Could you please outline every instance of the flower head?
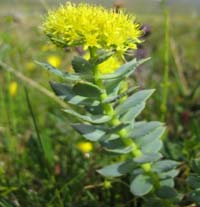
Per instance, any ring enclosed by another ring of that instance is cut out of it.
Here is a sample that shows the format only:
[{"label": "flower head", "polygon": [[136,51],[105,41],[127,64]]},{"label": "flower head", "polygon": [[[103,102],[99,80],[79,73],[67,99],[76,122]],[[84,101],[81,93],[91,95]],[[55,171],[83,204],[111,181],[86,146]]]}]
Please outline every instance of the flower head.
[{"label": "flower head", "polygon": [[12,81],[9,85],[9,92],[10,96],[15,96],[17,92],[18,86],[17,82],[16,81]]},{"label": "flower head", "polygon": [[82,152],[84,153],[88,153],[92,151],[93,147],[92,143],[91,142],[83,141],[85,142],[80,142],[77,144],[77,148]]},{"label": "flower head", "polygon": [[[109,74],[115,72],[120,66],[123,62],[118,56],[114,55],[110,57],[106,60],[100,64],[98,65],[98,69],[100,73],[101,74]],[[88,60],[89,60],[90,57],[89,53],[86,53],[84,56],[85,59]]]},{"label": "flower head", "polygon": [[26,67],[29,71],[33,71],[35,67],[35,64],[32,62],[27,62],[25,65]]},{"label": "flower head", "polygon": [[99,72],[102,74],[109,74],[114,72],[119,68],[122,63],[119,58],[115,56],[111,56],[110,58],[98,65]]},{"label": "flower head", "polygon": [[85,48],[92,47],[107,49],[108,50],[125,51],[129,48],[136,49],[136,43],[139,42],[139,36],[142,34],[139,28],[139,24],[135,23],[135,17],[122,11],[118,13],[114,12],[112,9],[108,10],[100,6],[97,6],[85,4],[74,4],[69,2],[65,5],[60,7],[57,10],[49,12],[43,24],[43,29],[46,35],[49,36],[52,41],[59,46],[84,46]]},{"label": "flower head", "polygon": [[60,57],[55,55],[50,55],[52,56],[48,56],[47,61],[48,63],[57,68],[58,67],[61,65],[61,61]]}]

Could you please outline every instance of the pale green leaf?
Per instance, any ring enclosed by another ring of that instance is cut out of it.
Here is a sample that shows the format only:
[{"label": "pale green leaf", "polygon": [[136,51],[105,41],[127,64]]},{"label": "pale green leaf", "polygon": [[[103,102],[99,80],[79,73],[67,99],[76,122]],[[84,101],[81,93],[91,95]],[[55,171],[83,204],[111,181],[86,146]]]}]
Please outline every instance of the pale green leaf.
[{"label": "pale green leaf", "polygon": [[132,193],[137,196],[143,196],[149,193],[153,188],[153,186],[151,182],[150,177],[146,175],[141,174],[137,176],[136,176],[132,182],[131,183],[130,188]]},{"label": "pale green leaf", "polygon": [[121,115],[127,112],[133,108],[134,107],[141,104],[147,100],[152,94],[155,90],[153,89],[149,90],[143,90],[135,93],[128,98],[127,98],[125,102],[124,102],[116,108],[116,111],[118,115]]},{"label": "pale green leaf", "polygon": [[111,119],[111,117],[104,115],[84,115],[77,113],[77,112],[70,109],[65,109],[64,112],[65,112],[84,121],[96,124],[101,124],[107,122]]},{"label": "pale green leaf", "polygon": [[94,125],[84,124],[73,124],[72,127],[83,136],[87,139],[91,141],[97,141],[103,137],[106,133],[106,132],[101,129],[101,128]]},{"label": "pale green leaf", "polygon": [[111,165],[109,165],[99,170],[97,170],[97,172],[106,177],[118,177],[124,175],[128,173],[133,169],[135,165],[132,160],[128,160],[128,161],[116,163]]},{"label": "pale green leaf", "polygon": [[139,157],[135,157],[134,160],[136,163],[143,163],[154,162],[160,159],[161,157],[162,159],[162,155],[159,153],[150,153],[152,154],[148,153],[150,154],[144,154]]}]

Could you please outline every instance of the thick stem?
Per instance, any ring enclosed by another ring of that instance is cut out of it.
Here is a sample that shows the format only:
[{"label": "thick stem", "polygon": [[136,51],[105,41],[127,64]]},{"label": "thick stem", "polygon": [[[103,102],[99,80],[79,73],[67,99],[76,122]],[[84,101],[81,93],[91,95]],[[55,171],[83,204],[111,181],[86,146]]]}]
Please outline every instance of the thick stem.
[{"label": "thick stem", "polygon": [[[93,69],[94,77],[95,84],[99,86],[102,90],[101,99],[101,101],[105,114],[111,117],[112,117],[109,123],[112,126],[116,126],[120,124],[121,124],[121,122],[117,116],[113,107],[112,104],[108,103],[104,103],[104,101],[108,96],[103,82],[100,77],[101,73],[100,75],[97,65],[95,65]],[[118,134],[123,142],[127,147],[132,146],[132,150],[131,153],[132,153],[134,157],[139,157],[143,155],[143,154],[139,147],[128,135],[128,133],[126,129],[123,129],[119,131]],[[150,173],[151,171],[151,163],[144,163],[146,164],[142,164],[141,167],[146,173]],[[90,48],[90,52],[91,60],[94,56],[95,58],[95,52],[93,48]]]}]

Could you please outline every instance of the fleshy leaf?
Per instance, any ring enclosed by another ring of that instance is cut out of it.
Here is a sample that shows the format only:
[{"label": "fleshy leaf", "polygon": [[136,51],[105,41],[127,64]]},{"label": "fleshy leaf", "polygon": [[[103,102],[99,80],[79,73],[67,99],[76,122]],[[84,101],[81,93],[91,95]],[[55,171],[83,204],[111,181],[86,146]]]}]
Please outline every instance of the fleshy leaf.
[{"label": "fleshy leaf", "polygon": [[144,136],[150,133],[157,128],[164,125],[163,124],[163,123],[155,121],[148,122],[144,122],[145,121],[141,122],[136,122],[135,121],[133,130],[130,130],[129,135],[131,137],[136,139]]},{"label": "fleshy leaf", "polygon": [[142,156],[134,158],[134,161],[138,163],[143,163],[154,162],[160,159],[161,157],[162,159],[162,155],[159,153],[150,153],[152,154],[148,153],[150,154],[143,154]]},{"label": "fleshy leaf", "polygon": [[101,124],[107,122],[111,119],[111,117],[104,115],[84,115],[80,114],[75,111],[68,109],[66,109],[63,111],[71,115],[83,120],[84,121],[96,124]]},{"label": "fleshy leaf", "polygon": [[110,96],[103,101],[103,103],[111,103],[115,101],[116,101],[116,100],[128,95],[138,88],[137,86],[135,87],[130,88],[128,91],[127,91],[121,94],[117,94],[117,95]]},{"label": "fleshy leaf", "polygon": [[152,142],[149,142],[149,143],[142,146],[141,147],[142,152],[145,154],[153,152],[157,153],[162,148],[163,144],[161,140],[156,140]]},{"label": "fleshy leaf", "polygon": [[174,182],[173,178],[168,178],[160,181],[160,186],[168,186],[173,188],[174,186]]},{"label": "fleshy leaf", "polygon": [[169,199],[173,198],[177,196],[177,193],[175,189],[171,187],[167,186],[161,186],[156,193],[157,193],[158,196],[163,199]]},{"label": "fleshy leaf", "polygon": [[92,106],[96,106],[100,104],[100,102],[96,100],[81,96],[75,94],[71,87],[65,84],[61,83],[50,82],[51,87],[56,95],[58,96],[65,101],[66,101],[71,104],[75,105]]},{"label": "fleshy leaf", "polygon": [[150,192],[152,190],[153,186],[151,182],[150,177],[146,175],[141,174],[137,176],[136,176],[132,182],[131,183],[130,188],[132,193],[137,196],[143,196]]},{"label": "fleshy leaf", "polygon": [[99,170],[97,170],[97,172],[106,177],[118,177],[124,175],[128,173],[133,169],[135,165],[133,161],[132,160],[128,160],[128,161],[116,163],[115,164],[109,165]]},{"label": "fleshy leaf", "polygon": [[115,52],[111,51],[111,52],[102,51],[98,51],[97,54],[97,56],[92,59],[91,62],[96,65],[96,64],[100,64],[110,58]]},{"label": "fleshy leaf", "polygon": [[171,160],[162,160],[155,162],[152,166],[152,170],[155,172],[159,173],[164,172],[166,172],[173,169],[177,167],[179,163],[175,161]]},{"label": "fleshy leaf", "polygon": [[175,169],[173,169],[171,170],[166,172],[160,173],[158,175],[160,179],[167,179],[176,177],[178,175],[179,171]]},{"label": "fleshy leaf", "polygon": [[138,66],[148,60],[149,59],[143,59],[145,60],[138,61],[135,59],[131,61],[126,63],[120,67],[120,68],[113,73],[111,74],[102,75],[101,79],[102,78],[104,80],[121,79],[121,80],[128,77],[131,73],[133,73]]},{"label": "fleshy leaf", "polygon": [[151,90],[143,90],[135,93],[128,98],[127,99],[123,104],[119,105],[116,109],[117,114],[120,115],[121,115],[127,112],[133,108],[134,107],[141,104],[147,100],[152,94],[155,90],[153,89],[149,89]]},{"label": "fleshy leaf", "polygon": [[103,137],[104,136],[106,132],[101,129],[101,128],[94,125],[84,124],[73,124],[72,127],[83,136],[87,139],[91,141],[97,141]]},{"label": "fleshy leaf", "polygon": [[80,56],[76,56],[72,61],[72,66],[76,73],[83,73],[90,74],[91,76],[92,72],[92,67],[93,67],[90,62],[89,62],[82,57]]},{"label": "fleshy leaf", "polygon": [[122,139],[116,138],[117,139],[109,140],[105,139],[104,143],[103,141],[102,144],[105,149],[106,150],[110,152],[122,154],[126,154],[132,151],[132,147],[130,146],[126,147],[122,141],[120,140]]},{"label": "fleshy leaf", "polygon": [[121,121],[125,123],[130,123],[134,121],[136,117],[140,114],[145,107],[145,102],[142,102],[142,103],[135,106],[129,109],[129,111],[120,118]]},{"label": "fleshy leaf", "polygon": [[101,89],[95,85],[89,82],[79,81],[81,82],[76,83],[73,88],[73,90],[76,94],[84,97],[93,98],[99,98],[99,97],[101,94]]},{"label": "fleshy leaf", "polygon": [[148,145],[150,143],[156,140],[159,140],[160,138],[163,134],[165,130],[165,127],[161,127],[163,126],[156,128],[152,131],[146,135],[142,137],[135,138],[134,141],[139,145],[142,147],[144,147]]},{"label": "fleshy leaf", "polygon": [[82,79],[81,76],[81,75],[76,74],[72,74],[65,72],[63,72],[60,70],[47,63],[44,63],[36,61],[36,63],[40,65],[45,69],[58,76],[66,80],[71,81],[77,81]]}]

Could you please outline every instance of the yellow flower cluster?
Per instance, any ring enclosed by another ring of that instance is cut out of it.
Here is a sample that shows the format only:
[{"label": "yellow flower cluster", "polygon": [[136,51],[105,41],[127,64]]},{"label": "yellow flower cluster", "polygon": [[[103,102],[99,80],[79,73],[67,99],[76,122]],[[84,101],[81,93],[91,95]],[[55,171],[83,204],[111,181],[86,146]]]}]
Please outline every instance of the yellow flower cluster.
[{"label": "yellow flower cluster", "polygon": [[48,55],[47,62],[56,68],[60,67],[61,64],[61,60],[59,56],[54,55],[50,55],[49,57]]},{"label": "yellow flower cluster", "polygon": [[[121,59],[120,61],[120,58],[115,55],[110,57],[109,58],[100,64],[98,65],[98,69],[101,74],[109,74],[115,72],[120,66],[123,63]],[[90,56],[89,53],[86,53],[84,56],[85,59],[88,60],[89,60]]]},{"label": "yellow flower cluster", "polygon": [[92,151],[93,150],[93,146],[91,142],[83,141],[85,142],[80,142],[77,144],[77,148],[82,152],[84,153],[88,153]]},{"label": "yellow flower cluster", "polygon": [[112,9],[108,10],[100,6],[91,5],[85,4],[74,4],[69,2],[65,5],[60,6],[57,10],[49,12],[43,24],[43,30],[47,36],[49,36],[52,41],[59,46],[77,46],[81,45],[85,47],[86,50],[89,47],[104,48],[102,49],[114,50],[122,52],[126,51],[129,48],[136,49],[136,43],[139,42],[139,36],[141,35],[141,31],[139,29],[139,24],[135,23],[135,17],[122,11],[117,13]]},{"label": "yellow flower cluster", "polygon": [[9,85],[9,92],[10,96],[14,97],[17,93],[18,85],[16,81],[12,81]]},{"label": "yellow flower cluster", "polygon": [[119,68],[122,63],[122,61],[118,60],[120,59],[115,56],[111,56],[111,57],[102,63],[98,65],[99,72],[102,74],[109,74],[114,72]]}]

